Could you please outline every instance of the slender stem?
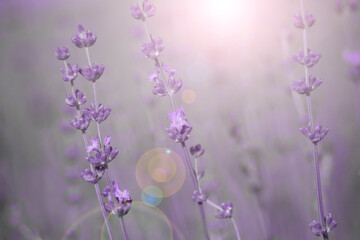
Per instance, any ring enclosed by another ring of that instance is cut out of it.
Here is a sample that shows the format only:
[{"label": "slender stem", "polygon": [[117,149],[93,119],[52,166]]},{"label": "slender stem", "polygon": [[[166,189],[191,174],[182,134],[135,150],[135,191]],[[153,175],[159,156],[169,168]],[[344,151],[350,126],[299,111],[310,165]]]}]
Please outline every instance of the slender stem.
[{"label": "slender stem", "polygon": [[[192,167],[189,155],[185,142],[182,142],[181,144],[185,155],[185,162],[187,166],[188,170],[189,174],[190,173],[194,187],[197,188],[199,187],[199,184],[196,177],[195,178],[195,173]],[[210,238],[207,226],[206,220],[206,216],[203,204],[198,204],[200,211],[202,219],[204,229],[206,238],[208,240],[210,240]]]},{"label": "slender stem", "polygon": [[[317,188],[317,192],[318,212],[319,216],[322,227],[326,227],[326,221],[324,213],[324,208],[322,194],[321,184],[320,167],[319,168],[318,150],[317,145],[313,143],[313,153],[315,169]],[[310,94],[309,93],[306,97],[308,113],[310,128],[312,132],[314,129],[314,123],[312,111],[311,98]],[[308,56],[307,55],[307,33],[306,26],[303,31],[303,37],[304,57]],[[302,15],[303,21],[305,24],[305,14],[303,0],[300,0],[301,13]],[[304,65],[305,75],[306,84],[309,84],[308,68],[305,63]],[[324,235],[323,233],[323,239],[326,240],[328,239],[328,236],[326,232]]]},{"label": "slender stem", "polygon": [[124,240],[128,240],[128,236],[125,225],[124,220],[122,215],[119,219],[119,220],[122,230],[124,238]]},{"label": "slender stem", "polygon": [[240,240],[241,240],[239,230],[235,221],[234,218],[231,217],[231,220],[236,233],[237,239]]},{"label": "slender stem", "polygon": [[[231,219],[233,226],[237,236],[237,240],[241,240],[239,230],[237,225],[234,219],[231,216],[230,220]],[[220,211],[223,211],[223,209],[219,206],[213,202],[211,200],[207,199],[206,202],[208,204],[212,207]]]},{"label": "slender stem", "polygon": [[198,190],[201,195],[202,191],[202,190],[200,186],[198,175],[198,158],[195,158],[195,175],[196,179],[198,182]]}]

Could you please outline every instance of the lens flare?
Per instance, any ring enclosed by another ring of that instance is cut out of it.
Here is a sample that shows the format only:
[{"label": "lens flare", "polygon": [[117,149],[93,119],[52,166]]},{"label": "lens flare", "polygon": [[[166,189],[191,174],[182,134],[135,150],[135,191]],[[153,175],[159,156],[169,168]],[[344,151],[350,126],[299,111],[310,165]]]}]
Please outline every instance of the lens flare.
[{"label": "lens flare", "polygon": [[187,104],[189,104],[193,103],[196,99],[196,95],[194,91],[189,89],[184,91],[183,90],[181,97],[183,102]]},{"label": "lens flare", "polygon": [[[182,186],[185,180],[186,172],[184,164],[182,160],[179,155],[175,152],[167,148],[155,148],[144,153],[139,160],[136,167],[136,178],[137,182],[141,189],[143,189],[145,194],[151,195],[153,197],[159,197],[158,195],[149,193],[149,189],[153,189],[158,188],[161,192],[161,198],[168,197],[176,193]],[[147,187],[151,186],[151,188]]]},{"label": "lens flare", "polygon": [[153,185],[146,187],[143,191],[141,195],[142,201],[147,205],[152,207],[157,206],[160,204],[163,198],[163,195],[161,189],[155,186],[151,186]]}]

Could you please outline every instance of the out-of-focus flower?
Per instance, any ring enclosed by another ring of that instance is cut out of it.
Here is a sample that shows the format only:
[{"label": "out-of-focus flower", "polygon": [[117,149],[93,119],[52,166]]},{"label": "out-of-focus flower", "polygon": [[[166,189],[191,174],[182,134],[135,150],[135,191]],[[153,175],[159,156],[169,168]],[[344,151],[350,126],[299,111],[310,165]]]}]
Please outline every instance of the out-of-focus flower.
[{"label": "out-of-focus flower", "polygon": [[348,74],[351,79],[355,81],[360,79],[360,52],[358,51],[344,51],[343,53],[343,57],[344,61],[348,64]]},{"label": "out-of-focus flower", "polygon": [[133,200],[130,196],[130,192],[126,189],[122,191],[120,190],[118,182],[114,181],[113,184],[113,192],[115,200],[113,199],[110,186],[108,184],[104,189],[102,195],[108,198],[108,202],[106,203],[105,204],[105,209],[112,214],[116,215],[119,217],[121,217],[125,215],[129,212],[131,208],[131,204]]},{"label": "out-of-focus flower", "polygon": [[67,82],[68,81],[72,81],[72,80],[76,79],[77,75],[78,75],[79,69],[78,65],[76,64],[72,66],[71,65],[70,63],[67,63],[67,68],[61,68],[61,70],[60,70],[63,74],[63,80]]},{"label": "out-of-focus flower", "polygon": [[214,217],[221,218],[231,218],[232,216],[233,203],[231,202],[225,202],[227,203],[222,203],[221,205],[222,211],[221,211]]},{"label": "out-of-focus flower", "polygon": [[204,154],[205,150],[206,149],[202,148],[200,144],[198,144],[194,146],[189,147],[191,148],[189,149],[191,154],[196,158],[198,158]]},{"label": "out-of-focus flower", "polygon": [[104,71],[105,68],[104,65],[99,65],[96,63],[95,62],[92,66],[88,66],[88,65],[84,68],[80,68],[79,72],[84,78],[90,81],[94,82],[99,79],[102,75]]},{"label": "out-of-focus flower", "polygon": [[85,31],[84,27],[80,24],[78,26],[78,32],[76,32],[75,37],[72,38],[72,42],[79,48],[90,47],[95,43],[97,38],[95,34],[94,34],[89,30]]},{"label": "out-of-focus flower", "polygon": [[[305,26],[302,15],[300,13],[296,13],[292,18],[293,23],[297,28],[304,29],[305,27]],[[310,27],[314,24],[316,19],[315,18],[311,13],[307,13],[305,16],[305,19],[306,27]]]},{"label": "out-of-focus flower", "polygon": [[311,126],[305,127],[300,128],[301,133],[308,138],[315,144],[316,144],[322,140],[327,134],[329,130],[329,129],[325,127],[323,128],[321,124],[320,123],[315,127],[316,128],[312,131],[310,127]]},{"label": "out-of-focus flower", "polygon": [[68,59],[70,55],[68,47],[58,47],[57,49],[56,47],[55,55],[58,60],[64,60]]},{"label": "out-of-focus flower", "polygon": [[207,200],[207,196],[204,194],[197,191],[194,191],[193,193],[192,200],[200,204],[201,204],[205,201]]},{"label": "out-of-focus flower", "polygon": [[307,50],[307,54],[308,55],[304,56],[304,50],[300,48],[298,56],[297,54],[294,54],[292,57],[293,60],[298,62],[303,65],[305,65],[309,68],[313,67],[319,60],[321,56],[320,52],[319,54],[317,54],[313,53],[310,49]]},{"label": "out-of-focus flower", "polygon": [[148,57],[155,60],[160,54],[160,53],[164,48],[163,43],[162,45],[162,40],[163,39],[159,38],[156,40],[155,41],[152,37],[152,35],[150,35],[150,41],[146,43],[143,43],[141,47],[141,51]]},{"label": "out-of-focus flower", "polygon": [[311,91],[315,90],[316,88],[322,84],[322,80],[310,75],[309,78],[309,82],[307,85],[304,77],[292,82],[292,86],[293,90],[300,94],[304,94],[309,95]]},{"label": "out-of-focus flower", "polygon": [[132,4],[130,7],[131,13],[134,18],[140,20],[145,21],[147,17],[148,18],[154,15],[156,10],[155,6],[148,1],[149,0],[144,0],[142,7],[142,9],[136,4]]}]

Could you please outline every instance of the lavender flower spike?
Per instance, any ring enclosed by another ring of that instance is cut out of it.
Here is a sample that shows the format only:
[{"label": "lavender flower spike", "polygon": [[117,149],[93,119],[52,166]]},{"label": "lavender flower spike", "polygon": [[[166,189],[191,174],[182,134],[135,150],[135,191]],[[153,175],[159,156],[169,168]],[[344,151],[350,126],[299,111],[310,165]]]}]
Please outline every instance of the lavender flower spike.
[{"label": "lavender flower spike", "polygon": [[310,75],[309,78],[309,84],[306,84],[305,77],[304,77],[292,82],[292,86],[293,90],[300,94],[304,94],[309,95],[311,91],[315,90],[316,88],[322,84],[322,80]]},{"label": "lavender flower spike", "polygon": [[300,48],[299,53],[298,55],[294,54],[292,57],[293,60],[298,62],[303,65],[307,66],[309,68],[313,67],[319,60],[321,56],[320,52],[319,54],[317,54],[313,53],[310,49],[307,50],[307,54],[305,58],[304,54],[304,50]]},{"label": "lavender flower spike", "polygon": [[300,128],[301,133],[303,133],[303,135],[309,138],[315,145],[323,139],[327,134],[329,130],[329,129],[325,127],[323,128],[321,124],[320,123],[315,127],[316,128],[312,131],[310,126],[306,127],[304,127]]},{"label": "lavender flower spike", "polygon": [[303,19],[300,13],[296,13],[292,18],[293,23],[295,26],[296,27],[302,29],[306,28],[305,27],[303,20]]},{"label": "lavender flower spike", "polygon": [[57,48],[56,49],[55,56],[56,56],[58,60],[64,60],[68,59],[70,55],[68,47],[59,47]]},{"label": "lavender flower spike", "polygon": [[155,13],[156,9],[154,5],[149,2],[148,0],[144,0],[142,7],[142,9],[136,4],[132,4],[130,8],[132,16],[136,19],[144,21],[146,20],[146,18],[152,17]]},{"label": "lavender flower spike", "polygon": [[94,82],[100,78],[103,73],[105,69],[104,65],[99,65],[96,63],[95,62],[92,66],[88,66],[88,65],[84,68],[80,68],[79,72],[80,72],[83,77],[89,81],[90,81]]},{"label": "lavender flower spike", "polygon": [[199,204],[201,204],[207,200],[207,196],[205,194],[201,193],[198,191],[194,191],[193,193],[192,200],[198,203]]},{"label": "lavender flower spike", "polygon": [[79,48],[90,47],[95,43],[97,38],[95,34],[94,34],[89,30],[85,31],[84,27],[80,24],[78,26],[78,33],[77,31],[75,37],[72,38],[72,42]]},{"label": "lavender flower spike", "polygon": [[316,21],[315,17],[310,13],[307,13],[305,17],[305,20],[307,27],[311,27],[315,22]]},{"label": "lavender flower spike", "polygon": [[144,43],[143,43],[141,47],[141,51],[148,57],[154,60],[158,58],[156,57],[159,57],[160,53],[164,48],[163,43],[162,45],[162,40],[163,39],[159,38],[156,40],[153,39],[151,33],[150,36],[150,42]]},{"label": "lavender flower spike", "polygon": [[64,68],[60,68],[62,69],[60,71],[64,74],[63,79],[65,82],[70,81],[71,81],[75,80],[78,74],[79,70],[79,68],[77,64],[76,64],[72,66],[70,65],[72,64],[68,63],[65,65],[68,67]]}]

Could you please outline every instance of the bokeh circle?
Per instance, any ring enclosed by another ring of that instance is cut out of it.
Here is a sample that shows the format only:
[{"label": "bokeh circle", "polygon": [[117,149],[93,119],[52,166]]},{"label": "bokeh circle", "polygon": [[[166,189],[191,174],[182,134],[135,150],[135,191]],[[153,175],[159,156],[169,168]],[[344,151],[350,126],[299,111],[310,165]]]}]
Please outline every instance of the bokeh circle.
[{"label": "bokeh circle", "polygon": [[136,179],[139,186],[143,191],[143,194],[148,195],[152,197],[160,199],[174,195],[182,186],[185,180],[186,175],[186,171],[185,166],[181,158],[177,153],[170,149],[166,148],[154,148],[144,153],[140,158],[137,164],[136,169]]}]

